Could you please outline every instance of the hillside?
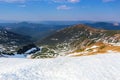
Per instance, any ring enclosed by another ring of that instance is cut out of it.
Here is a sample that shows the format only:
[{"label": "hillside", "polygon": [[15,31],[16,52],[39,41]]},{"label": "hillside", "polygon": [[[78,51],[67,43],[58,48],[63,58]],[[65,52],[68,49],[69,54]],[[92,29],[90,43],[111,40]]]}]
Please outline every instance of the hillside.
[{"label": "hillside", "polygon": [[4,29],[0,29],[0,53],[9,53],[16,52],[14,51],[20,47],[20,46],[29,44],[31,42],[30,37],[26,36],[25,36],[11,32]]},{"label": "hillside", "polygon": [[75,51],[80,52],[84,51],[86,48],[92,45],[94,46],[97,43],[101,42],[106,45],[110,44],[114,46],[120,46],[120,31],[118,30],[105,30],[92,28],[92,27],[80,24],[81,25],[77,25],[66,28],[58,31],[54,34],[36,43],[37,44],[38,44],[43,47],[43,51],[42,52],[35,55],[34,54],[34,58],[36,56],[40,56],[45,53],[46,55],[50,55],[54,56],[59,55],[66,55],[70,53],[74,53]]}]

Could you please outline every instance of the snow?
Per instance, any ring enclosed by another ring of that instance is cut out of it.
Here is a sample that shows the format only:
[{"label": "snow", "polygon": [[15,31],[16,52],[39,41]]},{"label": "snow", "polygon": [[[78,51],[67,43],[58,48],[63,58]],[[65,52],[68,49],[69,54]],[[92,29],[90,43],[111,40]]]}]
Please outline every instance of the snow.
[{"label": "snow", "polygon": [[90,49],[94,49],[100,47],[95,45],[89,48],[84,49],[86,50],[86,51]]},{"label": "snow", "polygon": [[116,43],[108,43],[114,46],[120,46],[120,42]]},{"label": "snow", "polygon": [[100,46],[95,46],[95,45],[91,47],[91,49],[99,47]]},{"label": "snow", "polygon": [[61,57],[50,59],[29,59],[11,58],[0,58],[0,80],[120,80],[120,53],[112,53],[108,54],[102,54],[90,56],[76,57]]},{"label": "snow", "polygon": [[119,26],[120,24],[116,22],[112,24],[115,26]]},{"label": "snow", "polygon": [[26,58],[24,54],[16,54],[14,55],[9,56],[7,55],[8,58]]},{"label": "snow", "polygon": [[36,48],[32,48],[28,50],[24,53],[27,54],[28,54],[35,50],[38,50]]}]

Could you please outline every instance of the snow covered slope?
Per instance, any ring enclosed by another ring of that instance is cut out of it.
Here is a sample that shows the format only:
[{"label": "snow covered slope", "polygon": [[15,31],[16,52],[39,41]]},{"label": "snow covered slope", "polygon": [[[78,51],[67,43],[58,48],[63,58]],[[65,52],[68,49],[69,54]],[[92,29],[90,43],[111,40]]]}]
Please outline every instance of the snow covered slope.
[{"label": "snow covered slope", "polygon": [[120,80],[120,54],[118,53],[111,53],[109,54],[102,54],[90,56],[74,57],[60,57],[53,59],[28,59],[10,58],[0,58],[0,80]]}]

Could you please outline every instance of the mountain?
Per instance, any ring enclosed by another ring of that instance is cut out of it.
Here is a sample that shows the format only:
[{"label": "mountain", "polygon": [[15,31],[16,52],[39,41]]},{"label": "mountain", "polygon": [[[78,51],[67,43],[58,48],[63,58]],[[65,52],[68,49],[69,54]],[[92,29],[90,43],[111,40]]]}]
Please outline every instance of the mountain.
[{"label": "mountain", "polygon": [[1,28],[0,26],[1,29],[5,29],[12,32],[19,34],[28,36],[32,37],[33,40],[38,40],[46,37],[47,36],[48,36],[56,32],[56,30],[58,30],[66,27],[70,25],[65,25],[67,24],[63,25],[54,24],[40,23],[35,23],[25,22],[21,22],[19,23],[0,23]]},{"label": "mountain", "polygon": [[[45,38],[46,39],[41,40],[36,43],[37,45],[42,46],[42,48],[41,52],[36,54],[37,55],[33,55],[33,57],[46,57],[45,55],[47,55],[47,57],[54,57],[52,56],[62,55],[66,55],[70,53],[81,52],[85,51],[86,49],[87,48],[91,46],[92,47],[97,46],[95,45],[98,45],[96,44],[101,42],[101,45],[103,42],[103,45],[99,46],[99,49],[101,49],[105,48],[106,45],[107,47],[109,43],[109,46],[118,46],[120,45],[120,30],[107,30],[92,28],[92,27],[81,24],[80,25],[76,25],[69,27],[66,28],[58,31],[54,34],[50,36]],[[118,49],[120,48],[119,46],[118,48]],[[115,48],[116,49],[118,47]]]},{"label": "mountain", "polygon": [[35,41],[41,39],[42,41],[42,39],[55,33],[56,33],[57,30],[63,29],[70,26],[77,24],[84,24],[90,26],[94,28],[109,30],[120,30],[120,23],[114,22],[100,22],[84,21],[42,21],[44,22],[35,23],[27,22],[11,23],[0,23],[0,29],[5,29],[12,32],[19,34],[28,36],[33,37],[31,38]]},{"label": "mountain", "polygon": [[30,37],[26,36],[25,36],[11,32],[4,29],[0,29],[0,53],[11,53],[16,51],[16,49],[17,49],[21,46],[26,45],[30,43],[31,43]]},{"label": "mountain", "polygon": [[102,29],[109,30],[120,30],[120,23],[116,22],[97,22],[93,23],[85,23],[85,24],[93,27],[94,28]]},{"label": "mountain", "polygon": [[44,21],[40,23],[45,24],[58,25],[69,25],[82,24],[89,23],[93,23],[93,21]]}]

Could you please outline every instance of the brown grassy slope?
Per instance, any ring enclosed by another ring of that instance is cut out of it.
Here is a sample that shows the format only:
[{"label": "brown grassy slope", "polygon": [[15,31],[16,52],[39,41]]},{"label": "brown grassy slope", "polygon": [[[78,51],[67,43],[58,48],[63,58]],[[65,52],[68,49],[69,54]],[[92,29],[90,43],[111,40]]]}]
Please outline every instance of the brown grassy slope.
[{"label": "brown grassy slope", "polygon": [[[98,42],[89,46],[84,49],[77,50],[71,53],[72,54],[76,53],[80,53],[82,54],[77,54],[73,56],[85,56],[99,54],[104,54],[109,51],[118,52],[120,52],[120,46],[114,46],[110,44],[106,44],[101,42]],[[90,48],[93,46],[99,46],[95,48]],[[87,52],[87,53],[86,54],[86,52]]]}]

